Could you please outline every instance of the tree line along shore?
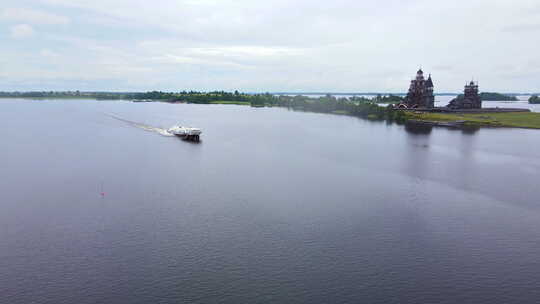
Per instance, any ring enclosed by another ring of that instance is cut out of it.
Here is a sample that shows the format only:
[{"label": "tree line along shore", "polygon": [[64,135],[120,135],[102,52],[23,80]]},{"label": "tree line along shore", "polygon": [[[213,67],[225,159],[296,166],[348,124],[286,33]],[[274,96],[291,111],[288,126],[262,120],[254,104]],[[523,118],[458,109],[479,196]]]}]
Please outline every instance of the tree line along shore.
[{"label": "tree line along shore", "polygon": [[[395,95],[377,95],[370,99],[362,96],[344,97],[338,97],[327,95],[315,98],[301,95],[294,96],[284,95],[276,95],[268,93],[260,94],[250,94],[235,92],[216,91],[210,92],[185,91],[176,93],[156,91],[143,93],[89,92],[71,91],[67,92],[0,92],[0,97],[23,98],[83,98],[103,100],[132,100],[136,102],[149,102],[158,101],[174,103],[211,104],[225,104],[248,105],[255,107],[284,107],[299,111],[347,115],[376,120],[385,120],[400,123],[404,123],[410,120],[432,122],[439,122],[462,121],[464,125],[479,126],[540,128],[540,113],[483,113],[473,114],[451,113],[426,113],[411,111],[400,111],[394,109],[393,104],[397,104],[403,101],[403,97]],[[508,98],[513,97],[495,93],[481,93],[493,98]],[[540,103],[538,96],[533,95],[529,101],[531,103]],[[388,106],[382,106],[378,104],[388,104]]]}]

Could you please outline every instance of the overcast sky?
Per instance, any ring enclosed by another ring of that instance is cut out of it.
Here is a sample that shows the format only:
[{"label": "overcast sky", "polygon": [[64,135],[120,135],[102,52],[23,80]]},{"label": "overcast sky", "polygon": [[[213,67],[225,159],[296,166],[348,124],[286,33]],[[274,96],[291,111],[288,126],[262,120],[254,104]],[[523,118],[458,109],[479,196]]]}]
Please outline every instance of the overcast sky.
[{"label": "overcast sky", "polygon": [[108,90],[112,91],[189,90],[294,91],[364,92],[369,91],[404,92],[419,66],[433,76],[436,92],[460,92],[466,80],[478,79],[482,91],[523,92],[540,91],[540,0],[479,0],[457,1],[417,0],[379,0],[375,1],[345,0],[153,0],[2,0],[0,11],[0,90]]}]

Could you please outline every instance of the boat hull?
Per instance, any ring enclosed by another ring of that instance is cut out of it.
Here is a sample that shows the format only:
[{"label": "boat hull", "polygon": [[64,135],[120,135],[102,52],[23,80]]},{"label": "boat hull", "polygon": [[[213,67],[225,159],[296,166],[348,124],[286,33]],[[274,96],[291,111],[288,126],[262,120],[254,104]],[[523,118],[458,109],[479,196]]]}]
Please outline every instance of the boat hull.
[{"label": "boat hull", "polygon": [[176,134],[174,135],[183,139],[183,140],[190,141],[199,142],[200,140],[200,136],[198,135],[182,135]]}]

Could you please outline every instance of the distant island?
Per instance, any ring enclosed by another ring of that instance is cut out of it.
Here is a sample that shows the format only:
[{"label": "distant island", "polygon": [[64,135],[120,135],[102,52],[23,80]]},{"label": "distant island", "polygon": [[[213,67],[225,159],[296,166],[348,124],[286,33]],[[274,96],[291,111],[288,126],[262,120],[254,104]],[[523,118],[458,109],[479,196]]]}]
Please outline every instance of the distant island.
[{"label": "distant island", "polygon": [[481,100],[486,101],[518,101],[517,97],[493,92],[481,92],[480,95]]},{"label": "distant island", "polygon": [[[65,99],[63,98],[78,99],[85,99],[85,98],[102,100],[106,99],[111,100],[118,100],[120,99],[138,101],[160,101],[214,104],[218,103],[223,104],[260,104],[263,100],[267,103],[273,103],[268,100],[271,96],[304,96],[312,98],[311,93],[300,93],[296,94],[284,93],[241,93],[237,91],[233,92],[218,91],[204,92],[193,91],[171,92],[154,91],[146,92],[92,92],[70,91],[31,91],[27,92],[0,92],[0,98],[33,98],[37,99],[54,98]],[[376,103],[398,103],[403,101],[404,97],[397,95],[376,93],[362,94],[347,94],[348,95],[354,95],[351,98],[357,101],[370,101]],[[317,94],[324,96],[335,96],[339,98],[345,94],[328,94]],[[366,98],[361,95],[373,95],[373,98]]]},{"label": "distant island", "polygon": [[540,99],[538,95],[534,95],[530,97],[529,100],[528,100],[530,104],[540,104]]},{"label": "distant island", "polygon": [[383,107],[376,104],[380,103],[398,102],[402,97],[393,95],[385,96],[379,95],[371,99],[363,96],[343,97],[336,97],[329,94],[315,98],[301,95],[292,96],[286,95],[275,95],[270,93],[254,94],[240,93],[239,91],[229,92],[222,91],[202,92],[193,91],[171,92],[154,91],[142,93],[93,92],[92,92],[67,91],[69,92],[0,92],[0,97],[7,98],[80,98],[111,100],[131,100],[135,102],[158,102],[204,104],[225,104],[246,105],[254,107],[283,107],[294,110],[310,112],[347,115],[371,119],[405,122],[405,113],[393,110],[392,106]]},{"label": "distant island", "polygon": [[[479,94],[482,101],[518,101],[517,97],[503,94],[494,92],[482,92]],[[461,98],[465,95],[461,94],[456,98]]]},{"label": "distant island", "polygon": [[[246,93],[218,91],[207,92],[189,91],[184,91],[176,93],[159,91],[143,92],[92,92],[70,91],[30,91],[26,92],[0,92],[0,98],[73,98],[108,99],[113,100],[120,99],[143,100],[160,100],[183,101],[193,103],[209,103],[219,101],[233,101],[246,103],[250,103],[253,96],[259,96],[263,94],[251,93]],[[357,99],[356,95],[375,95],[370,100],[376,103],[399,103],[404,101],[405,97],[403,94],[385,94],[379,93],[359,94],[346,94],[352,95]],[[481,92],[480,96],[482,100],[497,101],[517,101],[517,97],[493,92]],[[275,96],[281,96],[286,95],[293,96],[296,94],[274,93],[263,93]],[[318,94],[321,95],[330,95],[338,97],[345,94],[341,93],[337,94]],[[299,93],[295,95],[310,95],[313,93]],[[433,95],[453,95],[449,93],[435,94]]]},{"label": "distant island", "polygon": [[[82,92],[78,91],[56,92],[52,91],[42,92],[0,92],[0,98],[65,99],[129,100],[136,102],[157,102],[207,104],[230,104],[257,107],[282,107],[297,111],[335,114],[352,116],[374,120],[385,120],[391,122],[404,123],[417,121],[445,123],[456,121],[462,121],[464,126],[484,126],[540,128],[540,113],[480,113],[476,114],[452,113],[432,113],[413,111],[397,111],[394,105],[403,102],[404,97],[393,95],[379,95],[369,98],[364,96],[338,97],[328,94],[323,96],[313,97],[301,95],[292,96],[288,95],[277,95],[269,93],[255,94],[241,93],[237,91],[231,92],[220,91],[204,92],[191,91],[173,92],[152,91],[143,93],[117,92]],[[538,96],[534,99],[530,98],[533,103],[538,101]],[[381,106],[377,104],[388,103],[388,106]]]},{"label": "distant island", "polygon": [[13,92],[0,92],[0,98],[21,98],[44,99],[50,98],[59,99],[109,99],[113,100],[120,99],[129,99],[128,97],[137,93],[111,92],[83,92],[76,90],[78,91],[33,91],[21,92],[17,91]]}]

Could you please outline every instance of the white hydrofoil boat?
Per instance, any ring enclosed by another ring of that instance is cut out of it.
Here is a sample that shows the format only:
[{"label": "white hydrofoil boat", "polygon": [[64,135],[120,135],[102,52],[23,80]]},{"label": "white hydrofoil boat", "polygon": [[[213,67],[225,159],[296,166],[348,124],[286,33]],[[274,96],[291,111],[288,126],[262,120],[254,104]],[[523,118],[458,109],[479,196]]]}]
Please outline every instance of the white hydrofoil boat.
[{"label": "white hydrofoil boat", "polygon": [[200,135],[202,132],[200,128],[185,127],[178,125],[176,125],[166,130],[170,133],[183,138],[187,140],[198,141],[199,141],[200,137]]}]

